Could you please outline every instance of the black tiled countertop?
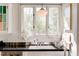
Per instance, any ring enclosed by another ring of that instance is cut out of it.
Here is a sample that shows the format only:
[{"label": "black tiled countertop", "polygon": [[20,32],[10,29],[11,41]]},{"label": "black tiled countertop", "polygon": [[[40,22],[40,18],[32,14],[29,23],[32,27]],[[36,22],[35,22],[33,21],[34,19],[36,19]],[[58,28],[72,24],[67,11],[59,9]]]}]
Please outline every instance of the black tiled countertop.
[{"label": "black tiled countertop", "polygon": [[[11,42],[9,43],[9,42],[6,43],[6,42],[4,42],[6,46],[5,47],[2,47],[0,48],[0,51],[64,51],[64,49],[62,48],[61,49],[58,49],[58,48],[54,47],[54,45],[53,44],[51,45],[51,44],[41,44],[42,47],[44,47],[44,46],[50,46],[55,48],[46,48],[46,49],[45,48],[43,49],[43,48],[38,48],[37,50],[35,47],[34,49],[29,48],[31,46],[34,47],[34,46],[39,46],[39,44],[37,45],[37,44],[32,44],[30,46],[25,44],[25,42],[22,42],[22,43],[18,44],[20,47],[16,46],[15,45],[18,45],[16,43],[13,43],[13,42],[12,43]],[[10,47],[8,45],[10,45]],[[69,51],[68,49],[67,51]],[[21,46],[20,45],[21,44]],[[15,44],[15,45],[14,44]],[[28,46],[29,46],[29,47]]]},{"label": "black tiled countertop", "polygon": [[[64,49],[61,48],[61,49],[58,49],[52,46],[46,45],[45,46],[44,45],[40,47],[41,46],[33,45],[28,48],[28,47],[24,47],[24,48],[22,48],[20,47],[20,48],[2,48],[2,49],[0,49],[0,51],[64,51]],[[48,48],[48,47],[53,47],[53,48]],[[33,48],[30,48],[30,47],[33,47]],[[69,49],[66,50],[69,51]],[[44,46],[45,48],[43,48]],[[36,48],[36,47],[38,47]],[[35,47],[35,48],[34,48]],[[42,48],[41,48],[42,47]],[[46,47],[47,47],[47,48]]]},{"label": "black tiled countertop", "polygon": [[[0,51],[64,51],[64,49],[33,49],[21,48],[2,48],[4,49],[0,49]],[[69,51],[68,49],[67,51]]]}]

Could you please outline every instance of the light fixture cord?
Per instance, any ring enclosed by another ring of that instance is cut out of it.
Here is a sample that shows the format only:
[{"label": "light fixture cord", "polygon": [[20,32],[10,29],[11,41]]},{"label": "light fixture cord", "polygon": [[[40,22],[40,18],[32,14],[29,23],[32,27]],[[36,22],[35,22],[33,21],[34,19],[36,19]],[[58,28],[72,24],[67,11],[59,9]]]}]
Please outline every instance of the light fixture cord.
[{"label": "light fixture cord", "polygon": [[42,9],[43,7],[43,2],[42,4]]}]

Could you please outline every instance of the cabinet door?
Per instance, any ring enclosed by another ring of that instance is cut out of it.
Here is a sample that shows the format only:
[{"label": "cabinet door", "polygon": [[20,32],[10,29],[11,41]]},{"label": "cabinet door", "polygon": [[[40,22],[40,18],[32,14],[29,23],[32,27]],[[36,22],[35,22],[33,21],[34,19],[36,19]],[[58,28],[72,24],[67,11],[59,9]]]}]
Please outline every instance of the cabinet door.
[{"label": "cabinet door", "polygon": [[[23,56],[64,56],[64,51],[39,51],[41,52],[38,51],[33,52],[35,51],[32,52],[28,52],[24,51],[23,54]],[[66,55],[68,55],[68,51],[67,50]]]},{"label": "cabinet door", "polygon": [[2,51],[1,54],[1,56],[22,56],[22,51]]}]

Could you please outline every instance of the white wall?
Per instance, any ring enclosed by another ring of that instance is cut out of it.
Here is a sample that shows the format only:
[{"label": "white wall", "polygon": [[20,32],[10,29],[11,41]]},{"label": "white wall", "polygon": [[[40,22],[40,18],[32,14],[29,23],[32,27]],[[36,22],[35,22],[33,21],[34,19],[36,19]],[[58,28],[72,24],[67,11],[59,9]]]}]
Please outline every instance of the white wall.
[{"label": "white wall", "polygon": [[72,46],[72,50],[71,55],[73,56],[77,56],[77,4],[72,4],[72,30],[74,38],[72,42],[73,42]]},{"label": "white wall", "polygon": [[77,54],[79,57],[79,25],[78,27],[79,23],[79,2],[77,5]]},{"label": "white wall", "polygon": [[19,23],[18,25],[19,21],[18,23],[19,19],[19,15],[18,17],[19,13],[19,4],[8,4],[9,8],[8,7],[9,10],[8,11],[9,13],[8,16],[9,14],[8,19],[9,17],[8,21],[9,19],[8,24],[9,29],[8,32],[11,33],[18,33],[18,27]]}]

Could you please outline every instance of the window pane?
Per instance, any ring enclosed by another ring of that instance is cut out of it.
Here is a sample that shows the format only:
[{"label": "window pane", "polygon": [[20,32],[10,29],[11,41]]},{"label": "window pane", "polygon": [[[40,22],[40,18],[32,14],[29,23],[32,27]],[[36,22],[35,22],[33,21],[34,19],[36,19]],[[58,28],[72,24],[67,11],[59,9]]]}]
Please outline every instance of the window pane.
[{"label": "window pane", "polygon": [[0,16],[2,13],[2,6],[0,6]]},{"label": "window pane", "polygon": [[3,31],[6,31],[6,22],[3,22]]},{"label": "window pane", "polygon": [[2,22],[0,22],[0,33],[2,30]]},{"label": "window pane", "polygon": [[33,30],[33,8],[25,8],[23,9],[24,13],[24,19],[22,25],[23,23],[23,27],[22,34],[23,34],[28,37],[32,35],[33,33],[32,34]]},{"label": "window pane", "polygon": [[3,15],[2,17],[2,21],[5,22],[6,22],[6,15]]},{"label": "window pane", "polygon": [[51,8],[49,8],[49,22],[48,29],[48,33],[50,34],[54,33],[52,34],[57,33],[58,27],[59,14],[59,9],[55,7]]},{"label": "window pane", "polygon": [[[36,19],[35,28],[37,34],[40,33],[44,33],[46,29],[46,16],[44,16],[36,15]],[[36,8],[36,12],[40,9],[42,8]]]},{"label": "window pane", "polygon": [[3,6],[3,14],[6,14],[6,6]]}]

